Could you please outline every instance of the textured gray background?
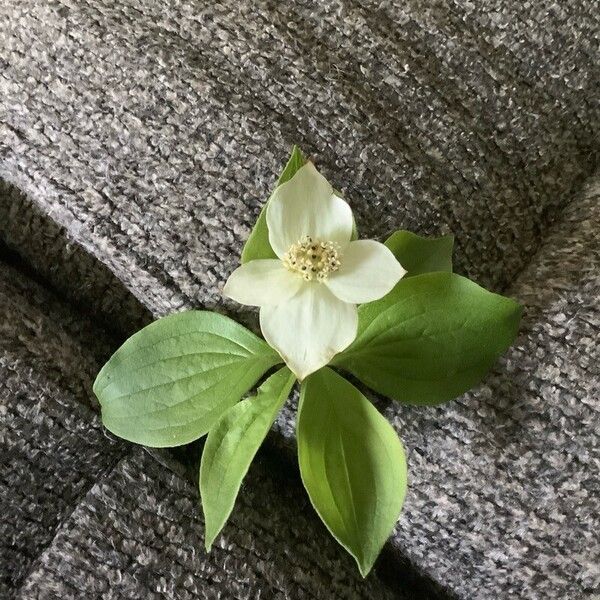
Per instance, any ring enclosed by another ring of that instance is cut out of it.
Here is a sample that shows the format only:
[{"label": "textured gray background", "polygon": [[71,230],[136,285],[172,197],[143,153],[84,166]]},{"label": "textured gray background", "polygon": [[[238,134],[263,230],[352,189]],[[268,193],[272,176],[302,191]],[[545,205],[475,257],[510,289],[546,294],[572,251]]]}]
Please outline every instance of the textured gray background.
[{"label": "textured gray background", "polygon": [[[198,2],[107,1],[7,2],[0,10],[7,25],[2,31],[0,176],[24,193],[4,188],[2,236],[45,276],[94,316],[124,334],[149,317],[140,305],[156,316],[192,306],[217,308],[256,328],[255,314],[221,298],[220,288],[237,263],[240,249],[293,143],[299,143],[353,205],[361,235],[381,239],[400,226],[422,233],[453,231],[457,235],[456,270],[495,290],[503,290],[526,304],[521,338],[482,386],[458,401],[439,408],[418,409],[378,404],[395,424],[408,449],[412,489],[389,549],[463,598],[586,598],[600,587],[598,531],[598,356],[599,294],[598,185],[592,175],[598,164],[599,16],[593,1],[519,3],[515,1],[451,2],[226,2],[204,7]],[[293,430],[293,405],[281,417],[273,442],[285,455]],[[103,270],[82,253],[63,249],[67,238],[75,241],[110,270]],[[139,299],[136,304],[116,283],[121,282]]]},{"label": "textured gray background", "polygon": [[326,597],[349,599],[410,598],[399,589],[393,592],[374,575],[367,581],[360,579],[353,560],[327,535],[295,478],[269,474],[274,468],[261,456],[252,468],[228,527],[228,535],[220,539],[208,556],[203,549],[203,529],[195,484],[173,472],[183,468],[164,455],[158,455],[161,465],[138,447],[113,439],[101,426],[90,389],[93,378],[113,341],[78,312],[71,309],[15,269],[0,263],[0,515],[0,597],[7,600],[98,598],[106,599],[217,598],[244,600],[252,598],[311,599]]}]

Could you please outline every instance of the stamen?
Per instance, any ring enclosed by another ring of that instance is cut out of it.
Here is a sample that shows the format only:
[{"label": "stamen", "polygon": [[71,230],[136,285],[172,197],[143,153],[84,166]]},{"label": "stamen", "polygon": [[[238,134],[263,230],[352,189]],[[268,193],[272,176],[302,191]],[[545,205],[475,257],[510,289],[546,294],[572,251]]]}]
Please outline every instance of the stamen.
[{"label": "stamen", "polygon": [[299,274],[307,281],[316,280],[320,282],[325,281],[331,273],[338,270],[340,266],[339,253],[339,246],[336,242],[314,240],[308,236],[304,236],[297,243],[293,244],[285,254],[283,258],[283,262],[286,268],[291,271]]}]

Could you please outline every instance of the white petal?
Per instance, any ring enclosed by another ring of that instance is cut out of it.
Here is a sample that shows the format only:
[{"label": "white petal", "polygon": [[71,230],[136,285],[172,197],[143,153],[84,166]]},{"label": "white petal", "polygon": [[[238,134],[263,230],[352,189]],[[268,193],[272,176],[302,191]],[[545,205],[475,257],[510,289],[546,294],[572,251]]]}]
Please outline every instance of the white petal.
[{"label": "white petal", "polygon": [[287,182],[278,187],[270,198],[267,207],[267,221],[270,245],[281,259],[290,246],[306,235],[318,240],[336,242],[343,248],[350,240],[352,233],[352,211],[346,202],[334,194],[332,187],[316,169],[312,163],[308,162]]},{"label": "white petal", "polygon": [[389,293],[406,272],[389,249],[381,243],[371,240],[362,240],[352,242],[346,247],[340,259],[342,264],[339,269],[331,274],[326,282],[327,287],[342,301],[358,304],[374,301]]},{"label": "white petal", "polygon": [[248,262],[235,270],[228,279],[223,290],[224,295],[242,304],[256,306],[263,306],[269,304],[277,304],[288,300],[296,294],[304,282],[301,276],[293,273],[284,267],[282,262],[277,259],[261,259]]},{"label": "white petal", "polygon": [[315,282],[305,283],[300,292],[291,299],[279,305],[260,307],[260,323],[262,332],[268,343],[278,351],[288,366],[300,380],[330,362],[334,355],[347,347],[356,338],[357,328],[357,311],[356,306],[339,301],[323,284]]}]

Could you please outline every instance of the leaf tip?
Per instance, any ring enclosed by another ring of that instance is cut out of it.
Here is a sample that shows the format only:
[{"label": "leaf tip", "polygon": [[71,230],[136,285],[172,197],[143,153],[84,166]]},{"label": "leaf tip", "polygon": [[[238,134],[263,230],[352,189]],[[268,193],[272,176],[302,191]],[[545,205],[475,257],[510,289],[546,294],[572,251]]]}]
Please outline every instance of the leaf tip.
[{"label": "leaf tip", "polygon": [[216,538],[220,533],[220,529],[216,530],[211,526],[211,522],[207,520],[207,516],[205,511],[204,516],[204,524],[205,528],[204,533],[204,546],[206,553],[210,553],[213,545]]},{"label": "leaf tip", "polygon": [[359,570],[361,576],[364,580],[369,575],[372,569],[374,564],[374,560],[369,561],[364,559],[362,560],[356,557],[355,557]]}]

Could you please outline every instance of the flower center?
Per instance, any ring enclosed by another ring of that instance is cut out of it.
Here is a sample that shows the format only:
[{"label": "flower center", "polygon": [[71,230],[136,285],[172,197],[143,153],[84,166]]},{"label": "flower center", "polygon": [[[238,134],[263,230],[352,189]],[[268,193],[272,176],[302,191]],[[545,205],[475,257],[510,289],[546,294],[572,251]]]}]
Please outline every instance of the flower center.
[{"label": "flower center", "polygon": [[288,270],[298,273],[307,281],[316,280],[320,282],[325,281],[331,272],[338,270],[340,266],[339,253],[339,245],[331,241],[321,241],[315,240],[308,236],[303,236],[297,243],[293,244],[285,254],[283,258],[284,265]]}]

